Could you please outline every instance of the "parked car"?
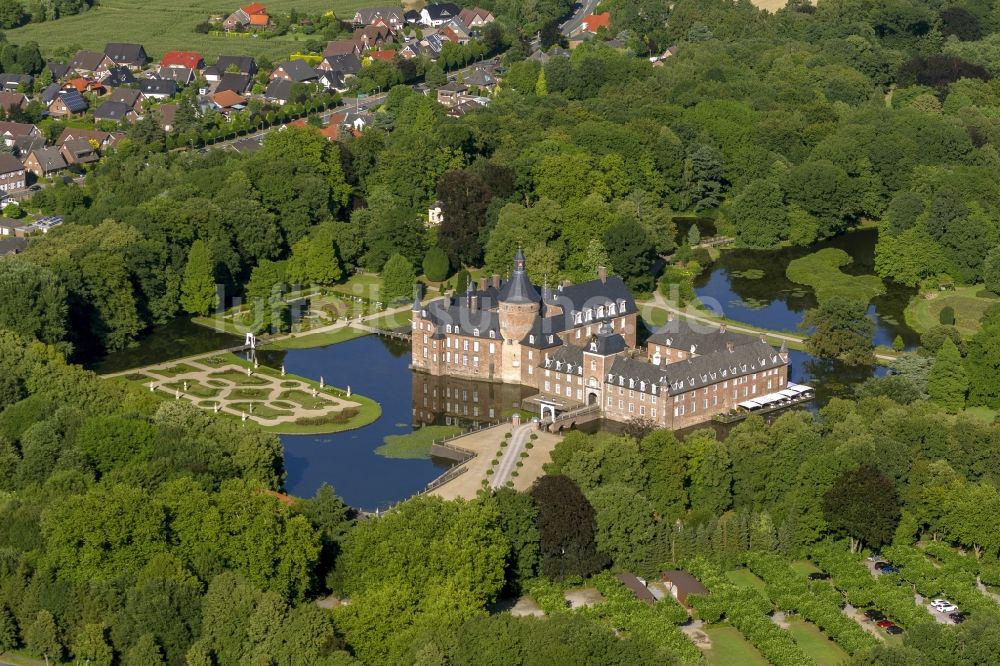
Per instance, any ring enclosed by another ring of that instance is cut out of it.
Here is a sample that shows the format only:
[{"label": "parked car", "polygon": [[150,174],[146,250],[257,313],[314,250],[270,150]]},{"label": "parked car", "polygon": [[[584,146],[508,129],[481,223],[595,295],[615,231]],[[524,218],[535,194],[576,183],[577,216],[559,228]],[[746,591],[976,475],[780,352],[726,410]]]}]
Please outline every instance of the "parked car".
[{"label": "parked car", "polygon": [[891,565],[887,562],[880,560],[878,560],[874,562],[874,567],[879,570],[886,566],[890,566]]},{"label": "parked car", "polygon": [[881,560],[880,556],[876,555],[872,555],[867,558],[867,560],[873,562],[877,562]]},{"label": "parked car", "polygon": [[903,633],[903,629],[897,625],[893,625],[885,628],[886,633],[893,635],[898,635]]},{"label": "parked car", "polygon": [[930,605],[937,611],[945,613],[952,613],[958,611],[958,608],[948,600],[939,598],[932,601]]},{"label": "parked car", "polygon": [[883,628],[887,628],[891,626],[895,626],[895,623],[891,621],[887,620],[881,620],[877,622],[876,621],[876,625]]},{"label": "parked car", "polygon": [[869,609],[864,612],[865,617],[871,620],[884,620],[885,616],[882,612],[876,609]]},{"label": "parked car", "polygon": [[949,614],[949,618],[956,624],[960,624],[966,620],[966,615],[961,612],[953,612]]},{"label": "parked car", "polygon": [[813,572],[808,575],[808,580],[825,580],[830,579],[830,574],[823,572]]},{"label": "parked car", "polygon": [[898,569],[890,564],[886,564],[886,565],[880,568],[881,573],[885,574],[889,574],[898,573]]}]

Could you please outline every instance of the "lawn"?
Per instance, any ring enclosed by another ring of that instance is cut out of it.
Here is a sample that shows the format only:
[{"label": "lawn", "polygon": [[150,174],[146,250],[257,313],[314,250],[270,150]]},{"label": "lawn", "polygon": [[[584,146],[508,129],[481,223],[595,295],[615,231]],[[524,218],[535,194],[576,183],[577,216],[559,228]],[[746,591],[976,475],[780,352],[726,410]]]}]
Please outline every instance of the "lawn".
[{"label": "lawn", "polygon": [[821,570],[808,560],[797,560],[789,563],[790,568],[797,573],[801,574],[803,576],[807,576],[811,573],[815,573]]},{"label": "lawn", "polygon": [[885,292],[884,282],[878,277],[873,275],[856,276],[845,273],[840,268],[850,264],[853,260],[847,252],[834,248],[826,248],[790,262],[786,271],[787,278],[796,283],[806,285],[813,288],[819,301],[824,301],[836,296],[841,296],[867,303],[876,296]]},{"label": "lawn", "polygon": [[181,391],[202,398],[212,398],[218,396],[221,391],[217,388],[205,386],[196,381],[188,380],[186,391],[184,381],[179,381],[163,384],[168,388]]},{"label": "lawn", "polygon": [[795,619],[790,621],[788,631],[802,650],[813,659],[818,666],[836,666],[846,663],[849,659],[849,655],[829,638],[815,625],[810,622]]},{"label": "lawn", "polygon": [[269,399],[272,388],[253,388],[239,387],[233,389],[228,395],[229,400],[247,400],[256,401]]},{"label": "lawn", "polygon": [[752,587],[766,594],[766,583],[747,569],[736,569],[725,572],[726,577],[733,583],[739,586]]},{"label": "lawn", "polygon": [[640,308],[640,314],[648,328],[664,326],[668,320],[668,312],[664,309],[649,305],[642,305]]},{"label": "lawn", "polygon": [[[77,46],[102,52],[107,42],[137,42],[143,44],[151,58],[158,59],[168,50],[192,50],[200,52],[210,63],[220,54],[266,56],[273,60],[280,60],[301,49],[305,41],[315,37],[299,33],[271,38],[202,35],[194,32],[195,25],[205,20],[211,15],[231,12],[243,4],[236,0],[226,3],[219,0],[148,0],[144,3],[133,0],[102,0],[99,6],[77,15],[6,31],[8,41],[19,44],[35,40],[46,54],[58,47]],[[272,14],[283,13],[294,7],[300,12],[317,13],[332,10],[341,18],[368,4],[363,0],[270,0],[265,4]]]},{"label": "lawn", "polygon": [[430,457],[431,446],[435,441],[462,433],[462,428],[455,426],[441,426],[427,425],[410,433],[402,435],[389,435],[384,438],[384,444],[375,449],[376,453],[387,458],[412,459],[425,459]]},{"label": "lawn", "polygon": [[189,365],[183,363],[179,363],[162,369],[153,369],[151,371],[159,375],[171,378],[181,374],[193,373],[198,371],[197,369]]},{"label": "lawn", "polygon": [[768,662],[760,654],[743,636],[738,630],[731,626],[723,624],[707,626],[703,629],[710,639],[712,647],[705,652],[707,666],[768,666]]},{"label": "lawn", "polygon": [[210,377],[214,379],[227,380],[239,385],[265,385],[269,383],[268,380],[245,374],[247,373],[232,370],[212,373]]},{"label": "lawn", "polygon": [[314,398],[310,394],[300,390],[287,390],[278,395],[278,400],[281,401],[294,403],[305,409],[315,410],[322,409],[331,404],[329,400],[326,400],[321,397]]},{"label": "lawn", "polygon": [[294,337],[285,339],[268,346],[279,349],[300,349],[322,347],[346,341],[367,335],[369,333],[350,327],[346,327],[327,332],[298,334]]},{"label": "lawn", "polygon": [[266,404],[255,402],[233,402],[228,406],[239,412],[243,412],[267,419],[290,416],[293,415],[291,411],[275,409]]},{"label": "lawn", "polygon": [[962,413],[985,423],[993,423],[997,416],[997,411],[988,407],[982,406],[978,406],[974,407],[968,407],[963,410]]},{"label": "lawn", "polygon": [[986,309],[995,304],[1000,303],[1000,298],[991,292],[986,291],[982,285],[957,287],[954,291],[940,291],[918,294],[910,302],[906,308],[904,314],[907,324],[918,332],[923,332],[932,327],[940,324],[939,315],[944,306],[951,306],[955,311],[955,326],[964,337],[972,337],[979,329],[979,323]]},{"label": "lawn", "polygon": [[366,323],[376,328],[395,330],[405,328],[409,329],[412,315],[408,309],[393,314],[385,315],[376,319],[370,320]]}]

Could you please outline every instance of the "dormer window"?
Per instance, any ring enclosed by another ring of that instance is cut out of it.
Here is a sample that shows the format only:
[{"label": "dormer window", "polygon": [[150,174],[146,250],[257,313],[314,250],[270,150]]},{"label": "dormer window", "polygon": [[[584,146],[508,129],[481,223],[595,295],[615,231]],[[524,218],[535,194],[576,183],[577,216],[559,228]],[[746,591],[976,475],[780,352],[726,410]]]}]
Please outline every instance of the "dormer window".
[{"label": "dormer window", "polygon": [[602,306],[598,306],[597,310],[597,314],[598,318],[603,318],[604,314],[604,307]]},{"label": "dormer window", "polygon": [[480,332],[478,328],[474,328],[476,329],[473,329],[473,336],[475,337],[479,337]]},{"label": "dormer window", "polygon": [[625,301],[624,299],[620,299],[618,301],[619,309],[623,314],[625,311]]},{"label": "dormer window", "polygon": [[449,323],[446,327],[447,333],[452,333],[452,327]]},{"label": "dormer window", "polygon": [[578,324],[582,324],[583,322],[582,317],[583,317],[582,313],[578,312],[576,313],[575,314],[575,323]]},{"label": "dormer window", "polygon": [[534,344],[535,341],[534,336],[535,335],[529,335],[529,344]]},{"label": "dormer window", "polygon": [[550,344],[554,342],[554,337],[551,335],[548,336],[548,341]]},{"label": "dormer window", "polygon": [[495,339],[496,337],[496,333],[494,330],[490,330],[489,332],[489,336],[491,339]]},{"label": "dormer window", "polygon": [[591,321],[593,317],[593,311],[590,309],[586,309],[585,312],[586,319],[587,321]]},{"label": "dormer window", "polygon": [[597,350],[597,343],[595,342],[591,342],[590,345],[590,351],[596,352]]},{"label": "dormer window", "polygon": [[609,315],[613,317],[616,313],[616,308],[614,303],[612,303],[609,307]]}]

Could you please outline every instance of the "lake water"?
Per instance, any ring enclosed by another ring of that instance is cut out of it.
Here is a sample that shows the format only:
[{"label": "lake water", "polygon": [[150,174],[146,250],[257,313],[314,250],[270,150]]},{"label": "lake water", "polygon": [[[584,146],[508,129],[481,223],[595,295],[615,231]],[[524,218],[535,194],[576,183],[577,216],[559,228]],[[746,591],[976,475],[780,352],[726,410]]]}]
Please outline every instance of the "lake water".
[{"label": "lake water", "polygon": [[[791,282],[785,274],[789,262],[827,247],[843,249],[853,258],[853,262],[840,270],[855,275],[874,275],[874,254],[877,230],[869,228],[851,232],[808,248],[795,247],[776,250],[733,249],[723,251],[721,257],[695,280],[695,289],[700,301],[720,310],[728,319],[767,329],[797,332],[807,309],[817,307],[814,291],[809,287]],[[905,324],[903,311],[916,290],[886,281],[886,293],[873,299],[867,311],[876,324],[875,341],[877,345],[890,346],[897,335],[901,336],[907,348],[913,348],[919,344],[919,335]]]}]

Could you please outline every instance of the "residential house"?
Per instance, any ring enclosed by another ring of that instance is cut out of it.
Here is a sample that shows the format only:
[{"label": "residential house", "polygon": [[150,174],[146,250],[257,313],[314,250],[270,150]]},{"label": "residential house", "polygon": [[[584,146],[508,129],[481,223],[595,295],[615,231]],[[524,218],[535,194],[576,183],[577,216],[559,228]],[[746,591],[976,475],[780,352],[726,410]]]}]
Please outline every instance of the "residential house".
[{"label": "residential house", "polygon": [[79,92],[75,90],[62,90],[58,94],[48,106],[48,112],[49,116],[59,118],[76,116],[83,113],[87,110],[88,106],[87,102]]},{"label": "residential house", "polygon": [[19,238],[6,238],[4,239],[0,239],[0,256],[7,256],[19,254],[25,250],[28,243],[27,239]]},{"label": "residential house", "polygon": [[69,72],[74,72],[78,75],[94,74],[100,72],[104,72],[115,65],[114,61],[103,53],[86,50],[79,50],[70,61],[69,66]]},{"label": "residential house", "polygon": [[372,113],[366,110],[353,109],[342,112],[344,117],[341,123],[341,125],[357,134],[361,133],[364,129],[374,121],[374,117]]},{"label": "residential house", "polygon": [[454,19],[442,25],[440,29],[440,33],[443,38],[449,41],[463,45],[471,41],[471,32],[459,19]]},{"label": "residential house", "polygon": [[116,88],[127,85],[133,84],[137,81],[131,69],[125,66],[116,66],[108,69],[106,74],[100,80],[101,84],[109,88]]},{"label": "residential house", "polygon": [[167,132],[173,131],[174,127],[174,123],[178,105],[170,103],[171,104],[163,104],[157,107],[153,112],[159,121],[161,127]]},{"label": "residential house", "polygon": [[394,31],[398,31],[404,25],[404,13],[402,9],[398,7],[374,7],[359,9],[355,14],[352,21],[354,25],[360,27],[374,25],[384,25]]},{"label": "residential house", "polygon": [[61,154],[68,166],[83,165],[95,162],[99,160],[99,153],[93,144],[87,139],[80,138],[69,140],[63,143],[60,149]]},{"label": "residential house", "polygon": [[454,81],[452,81],[438,88],[437,93],[437,101],[444,106],[448,108],[456,106],[463,101],[468,90],[468,86]]},{"label": "residential house", "polygon": [[352,37],[354,41],[360,43],[362,50],[381,48],[384,44],[393,42],[393,33],[388,27],[382,26],[367,26],[355,30]]},{"label": "residential house", "polygon": [[294,59],[279,64],[272,72],[270,76],[270,80],[281,79],[288,81],[303,83],[316,81],[318,74],[316,70],[303,60],[299,59]]},{"label": "residential house", "polygon": [[245,94],[250,88],[252,81],[251,77],[245,74],[224,73],[214,90],[215,94],[226,91],[231,91],[241,96]]},{"label": "residential house", "polygon": [[498,84],[496,77],[484,67],[476,67],[469,74],[464,77],[464,83],[471,87],[475,87],[492,92]]},{"label": "residential house", "polygon": [[342,93],[347,91],[349,87],[346,81],[346,75],[340,71],[319,71],[318,84],[326,90],[330,90]]},{"label": "residential house", "polygon": [[11,154],[7,153],[0,153],[0,191],[5,192],[13,190],[23,189],[26,185],[25,178],[25,171],[24,167],[18,159]]},{"label": "residential house", "polygon": [[230,146],[233,151],[240,154],[251,154],[256,152],[262,148],[261,138],[258,135],[253,137],[247,137],[233,142]]},{"label": "residential house", "polygon": [[444,222],[443,205],[439,199],[428,209],[427,224],[428,227],[440,226]]},{"label": "residential house", "polygon": [[70,71],[70,65],[63,63],[51,61],[53,62],[47,62],[46,65],[54,81],[57,81],[65,77]]},{"label": "residential house", "polygon": [[369,51],[365,56],[366,62],[382,61],[387,62],[393,62],[396,57],[396,51],[392,50],[378,50],[374,51]]},{"label": "residential house", "polygon": [[403,18],[405,23],[411,25],[416,25],[421,23],[422,19],[421,13],[415,10],[409,10],[404,13]]},{"label": "residential house", "polygon": [[489,98],[462,96],[457,103],[447,109],[446,114],[452,117],[461,117],[472,111],[478,110],[486,106]]},{"label": "residential house", "polygon": [[185,68],[191,70],[199,70],[205,67],[204,59],[199,53],[191,51],[169,51],[163,57],[160,62],[160,68]]},{"label": "residential house", "polygon": [[33,150],[28,154],[24,162],[24,168],[28,171],[32,172],[36,177],[41,178],[47,177],[68,167],[59,148],[53,146],[51,147],[44,147]]},{"label": "residential house", "polygon": [[124,122],[122,121],[134,122],[140,118],[133,108],[122,102],[109,100],[101,103],[94,111],[94,118],[95,122],[107,121],[114,122]]},{"label": "residential house", "polygon": [[433,34],[426,34],[420,44],[426,48],[431,58],[436,59],[440,54],[443,45],[445,41],[440,34],[435,33]]},{"label": "residential house", "polygon": [[39,95],[40,100],[47,108],[58,95],[61,90],[61,88],[58,83],[52,83],[44,89]]},{"label": "residential house", "polygon": [[526,59],[535,61],[543,65],[547,63],[554,58],[569,57],[569,51],[558,46],[554,46],[548,51],[536,50]]},{"label": "residential house", "polygon": [[205,68],[204,75],[206,81],[213,82],[220,81],[223,75],[227,73],[236,73],[245,75],[251,77],[255,75],[257,71],[257,64],[254,58],[249,56],[220,56],[216,63]]},{"label": "residential house", "polygon": [[595,33],[601,28],[610,29],[611,18],[610,11],[597,14],[591,14],[584,17],[581,24],[581,30],[584,32]]},{"label": "residential house", "polygon": [[171,98],[176,95],[178,88],[176,81],[168,79],[148,79],[139,82],[138,91],[147,99],[159,100],[161,101]]},{"label": "residential house", "polygon": [[183,67],[161,67],[157,73],[157,77],[162,80],[167,80],[172,81],[179,86],[185,86],[190,84],[195,78],[195,71],[191,69]]},{"label": "residential house", "polygon": [[16,92],[23,90],[30,91],[34,81],[33,76],[26,74],[4,73],[0,73],[0,90],[11,92]]},{"label": "residential house", "polygon": [[352,77],[360,73],[362,65],[357,53],[349,53],[347,54],[326,56],[320,63],[317,68],[322,71],[342,72],[345,77]]},{"label": "residential house", "polygon": [[459,13],[459,18],[464,25],[475,31],[480,29],[484,26],[495,21],[495,17],[490,10],[474,7],[472,8],[464,8]]},{"label": "residential house", "polygon": [[662,577],[668,591],[680,604],[686,608],[690,609],[690,605],[687,598],[691,595],[707,595],[709,592],[706,587],[691,574],[682,570],[670,570],[664,572]]},{"label": "residential house", "polygon": [[419,57],[424,51],[424,47],[421,47],[420,43],[414,40],[407,43],[399,49],[398,53],[401,58],[409,60]]},{"label": "residential house", "polygon": [[421,11],[421,23],[428,26],[435,27],[441,26],[459,15],[460,11],[456,5],[451,3],[438,3],[425,6]]},{"label": "residential house", "polygon": [[99,151],[103,151],[108,148],[113,146],[125,135],[119,132],[112,133],[91,129],[65,128],[56,140],[55,145],[61,147],[65,142],[77,139],[85,139],[96,145]]},{"label": "residential house", "polygon": [[225,91],[215,93],[211,98],[213,103],[218,110],[226,114],[235,110],[240,110],[244,108],[246,100],[243,96],[231,90],[223,90]]},{"label": "residential house", "polygon": [[294,82],[290,80],[281,78],[274,78],[268,85],[265,91],[264,96],[267,101],[282,105],[286,104],[291,98],[292,89]]},{"label": "residential house", "polygon": [[614,575],[616,579],[631,591],[637,600],[644,602],[648,604],[652,604],[656,602],[656,598],[646,585],[644,581],[638,578],[632,573],[625,572]]},{"label": "residential house", "polygon": [[[24,238],[31,232],[31,222],[24,220],[17,220],[0,216],[0,237],[11,238]],[[24,168],[15,158],[14,160],[21,171],[23,180]],[[0,164],[0,169],[5,168],[12,168],[12,165]],[[7,161],[0,158],[0,163],[4,163]]]},{"label": "residential house", "polygon": [[15,155],[19,157],[25,156],[32,150],[46,146],[46,141],[45,136],[39,134],[31,136],[19,136],[14,138],[11,146]]},{"label": "residential house", "polygon": [[117,102],[125,105],[137,114],[141,114],[143,110],[144,95],[139,90],[128,88],[118,88],[110,94],[107,101]]},{"label": "residential house", "polygon": [[0,91],[0,106],[7,114],[14,110],[23,110],[28,102],[26,95],[20,93],[4,91]]},{"label": "residential house", "polygon": [[360,43],[353,39],[335,40],[328,42],[327,46],[323,53],[324,57],[351,55],[360,56],[363,50]]},{"label": "residential house", "polygon": [[135,71],[140,70],[146,67],[150,61],[143,46],[139,44],[123,43],[107,43],[105,49],[104,54],[114,65],[127,67]]},{"label": "residential house", "polygon": [[255,2],[241,8],[227,17],[223,22],[223,29],[228,32],[257,28],[266,28],[269,24],[270,20],[266,9],[263,4]]}]

